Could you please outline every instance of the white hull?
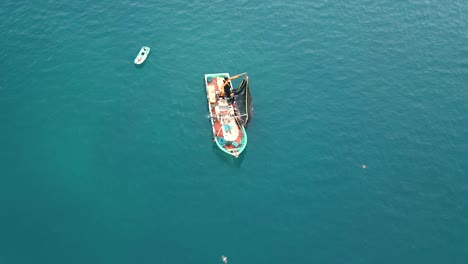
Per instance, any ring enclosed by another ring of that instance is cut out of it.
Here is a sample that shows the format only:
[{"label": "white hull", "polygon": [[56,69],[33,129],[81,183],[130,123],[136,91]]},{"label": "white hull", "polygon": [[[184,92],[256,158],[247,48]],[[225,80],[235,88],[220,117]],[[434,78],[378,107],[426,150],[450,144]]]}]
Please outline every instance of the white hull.
[{"label": "white hull", "polygon": [[138,65],[142,64],[146,59],[147,58],[149,53],[150,53],[150,48],[145,46],[143,47],[142,47],[140,51],[136,57],[134,61],[135,64]]}]

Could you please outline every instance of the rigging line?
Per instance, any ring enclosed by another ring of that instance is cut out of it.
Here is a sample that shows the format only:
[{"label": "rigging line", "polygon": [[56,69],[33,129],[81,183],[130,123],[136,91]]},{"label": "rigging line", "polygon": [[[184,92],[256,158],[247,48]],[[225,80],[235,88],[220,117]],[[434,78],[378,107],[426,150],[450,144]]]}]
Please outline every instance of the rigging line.
[{"label": "rigging line", "polygon": [[184,74],[184,72],[176,70],[168,69],[158,65],[157,64],[153,62],[151,58],[148,58],[148,59],[151,63],[152,64],[158,68],[162,70],[171,71],[171,72]]},{"label": "rigging line", "polygon": [[248,81],[248,80],[247,78],[246,85],[245,90],[246,88],[245,94],[246,98],[245,96],[245,110],[247,115],[246,122],[244,123],[248,123],[249,118],[248,113],[248,97],[249,93],[248,88],[249,90],[248,86],[249,88],[248,84],[249,86]]}]

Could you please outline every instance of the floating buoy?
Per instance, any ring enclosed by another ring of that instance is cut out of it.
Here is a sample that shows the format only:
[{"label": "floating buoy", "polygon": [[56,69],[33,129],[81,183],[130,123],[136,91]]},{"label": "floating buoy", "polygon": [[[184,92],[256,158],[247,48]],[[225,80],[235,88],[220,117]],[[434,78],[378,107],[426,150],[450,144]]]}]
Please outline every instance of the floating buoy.
[{"label": "floating buoy", "polygon": [[364,164],[363,164],[360,166],[364,169],[366,169],[368,167]]}]

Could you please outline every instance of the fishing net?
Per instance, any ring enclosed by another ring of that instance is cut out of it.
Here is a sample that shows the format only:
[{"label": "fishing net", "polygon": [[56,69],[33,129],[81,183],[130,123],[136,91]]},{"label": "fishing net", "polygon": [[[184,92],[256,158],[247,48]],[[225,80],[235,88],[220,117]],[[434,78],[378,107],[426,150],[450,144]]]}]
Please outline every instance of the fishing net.
[{"label": "fishing net", "polygon": [[235,97],[235,101],[237,105],[238,111],[239,109],[239,114],[242,125],[246,127],[251,120],[253,116],[253,102],[252,97],[250,93],[248,78],[246,75],[237,89],[233,90]]}]

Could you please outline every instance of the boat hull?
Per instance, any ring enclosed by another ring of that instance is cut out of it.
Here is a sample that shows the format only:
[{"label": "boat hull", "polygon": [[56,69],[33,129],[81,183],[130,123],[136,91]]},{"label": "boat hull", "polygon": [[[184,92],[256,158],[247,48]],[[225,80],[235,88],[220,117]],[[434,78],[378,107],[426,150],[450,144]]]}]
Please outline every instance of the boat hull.
[{"label": "boat hull", "polygon": [[[247,143],[247,135],[245,127],[239,122],[239,118],[235,115],[238,111],[235,103],[226,97],[219,95],[223,86],[224,78],[230,78],[229,73],[216,73],[212,74],[205,74],[204,78],[205,88],[207,96],[208,109],[210,114],[210,121],[212,126],[213,140],[220,150],[232,156],[237,157],[245,150]],[[232,88],[232,83],[229,83]]]},{"label": "boat hull", "polygon": [[149,54],[151,49],[149,47],[143,46],[136,57],[134,61],[135,64],[137,65],[141,65],[147,58]]}]

